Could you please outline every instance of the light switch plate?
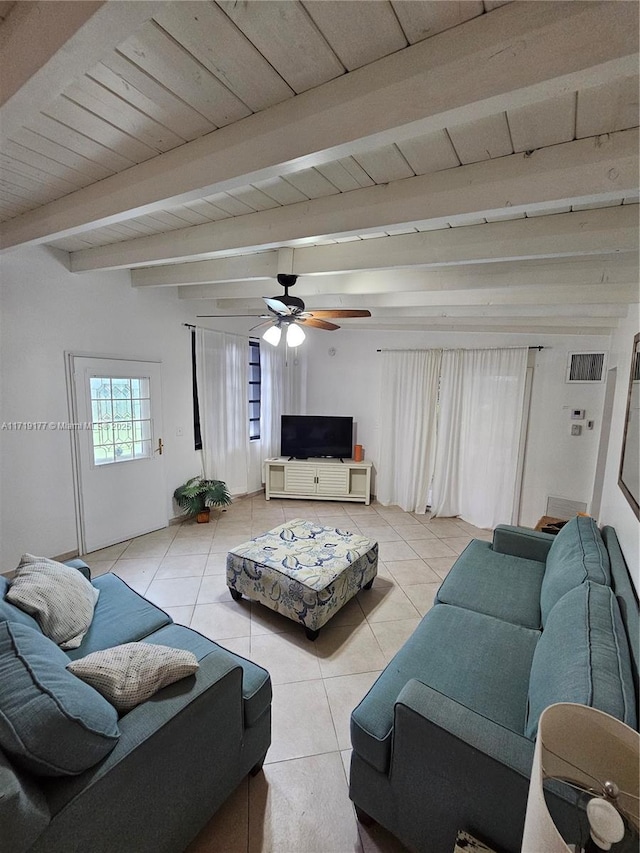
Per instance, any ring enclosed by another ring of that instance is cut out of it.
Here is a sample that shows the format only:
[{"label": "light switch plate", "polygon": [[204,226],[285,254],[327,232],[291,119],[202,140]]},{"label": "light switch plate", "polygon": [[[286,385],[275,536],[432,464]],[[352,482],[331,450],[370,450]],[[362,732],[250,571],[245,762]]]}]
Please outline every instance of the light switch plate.
[{"label": "light switch plate", "polygon": [[571,427],[571,435],[574,436],[580,436],[582,432],[582,426],[578,424],[573,424]]}]

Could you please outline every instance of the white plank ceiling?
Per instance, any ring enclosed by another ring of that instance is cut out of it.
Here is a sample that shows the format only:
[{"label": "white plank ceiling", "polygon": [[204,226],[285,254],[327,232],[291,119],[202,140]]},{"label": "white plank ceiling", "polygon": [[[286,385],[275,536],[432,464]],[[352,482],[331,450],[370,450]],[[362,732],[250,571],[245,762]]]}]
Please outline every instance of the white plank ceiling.
[{"label": "white plank ceiling", "polygon": [[71,270],[131,267],[134,287],[173,286],[207,314],[258,310],[265,282],[279,272],[302,273],[296,294],[313,298],[308,307],[369,307],[373,318],[343,322],[354,328],[449,328],[606,334],[638,299],[637,243],[638,159],[638,3],[626,0],[553,2],[468,0],[195,0],[84,4],[0,2],[0,217],[3,249],[42,242],[69,253]]}]

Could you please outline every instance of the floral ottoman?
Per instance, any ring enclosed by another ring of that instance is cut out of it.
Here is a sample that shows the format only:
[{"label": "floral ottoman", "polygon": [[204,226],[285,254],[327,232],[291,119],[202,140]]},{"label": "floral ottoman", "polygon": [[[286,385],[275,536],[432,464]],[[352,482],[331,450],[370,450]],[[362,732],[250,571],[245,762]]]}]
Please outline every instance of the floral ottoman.
[{"label": "floral ottoman", "polygon": [[308,637],[314,641],[320,628],[349,600],[362,588],[370,589],[377,573],[378,543],[367,538],[341,530],[296,518],[230,550],[227,557],[226,572],[227,584],[234,599],[239,600],[244,595],[302,624]]}]

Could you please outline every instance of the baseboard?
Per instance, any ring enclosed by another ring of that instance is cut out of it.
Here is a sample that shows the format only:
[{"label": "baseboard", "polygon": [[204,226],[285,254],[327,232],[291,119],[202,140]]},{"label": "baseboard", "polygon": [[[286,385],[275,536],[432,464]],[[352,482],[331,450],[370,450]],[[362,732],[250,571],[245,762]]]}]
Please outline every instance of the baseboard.
[{"label": "baseboard", "polygon": [[63,562],[67,560],[75,559],[79,556],[79,552],[77,548],[75,549],[55,556],[50,558],[58,562]]}]

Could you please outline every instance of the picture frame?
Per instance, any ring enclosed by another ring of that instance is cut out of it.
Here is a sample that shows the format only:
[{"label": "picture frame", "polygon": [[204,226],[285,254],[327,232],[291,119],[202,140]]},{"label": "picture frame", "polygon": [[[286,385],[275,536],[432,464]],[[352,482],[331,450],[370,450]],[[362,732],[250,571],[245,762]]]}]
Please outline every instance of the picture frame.
[{"label": "picture frame", "polygon": [[640,333],[635,335],[632,353],[622,447],[619,471],[618,484],[638,519],[640,519]]}]

